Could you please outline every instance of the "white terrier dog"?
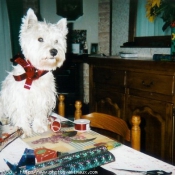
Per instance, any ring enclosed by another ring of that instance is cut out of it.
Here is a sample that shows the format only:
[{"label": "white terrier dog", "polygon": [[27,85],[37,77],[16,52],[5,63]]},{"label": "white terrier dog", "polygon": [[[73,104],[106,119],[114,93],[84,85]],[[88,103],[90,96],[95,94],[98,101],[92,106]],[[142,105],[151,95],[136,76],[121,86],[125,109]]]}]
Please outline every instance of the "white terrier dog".
[{"label": "white terrier dog", "polygon": [[9,73],[9,74],[3,82],[2,87],[0,94],[0,120],[5,117],[9,119],[10,123],[15,126],[22,127],[24,131],[23,137],[31,136],[33,131],[37,133],[41,133],[47,131],[48,127],[48,117],[54,108],[56,103],[56,91],[54,77],[51,71],[62,65],[65,59],[66,46],[67,24],[67,20],[64,18],[59,21],[55,24],[52,24],[44,22],[39,22],[37,18],[32,9],[29,9],[26,16],[22,20],[22,22],[19,39],[20,43],[25,59],[18,57],[14,61],[19,64],[13,67],[13,71]]}]

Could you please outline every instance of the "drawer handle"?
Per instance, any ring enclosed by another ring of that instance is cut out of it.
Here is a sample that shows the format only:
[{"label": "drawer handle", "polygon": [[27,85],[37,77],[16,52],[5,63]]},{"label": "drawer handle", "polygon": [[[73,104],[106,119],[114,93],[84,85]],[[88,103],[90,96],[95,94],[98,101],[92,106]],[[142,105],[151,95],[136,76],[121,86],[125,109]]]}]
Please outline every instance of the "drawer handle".
[{"label": "drawer handle", "polygon": [[142,81],[142,85],[146,87],[151,87],[153,84],[153,82],[151,82],[148,84],[145,83],[145,81]]}]

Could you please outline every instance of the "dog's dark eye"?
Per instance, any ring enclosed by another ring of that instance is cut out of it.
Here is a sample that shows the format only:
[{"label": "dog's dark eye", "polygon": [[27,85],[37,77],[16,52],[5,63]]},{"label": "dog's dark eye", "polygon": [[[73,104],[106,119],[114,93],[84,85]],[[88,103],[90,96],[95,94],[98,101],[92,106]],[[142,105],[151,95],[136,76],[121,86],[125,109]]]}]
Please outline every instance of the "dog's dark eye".
[{"label": "dog's dark eye", "polygon": [[58,40],[55,40],[55,44],[59,43],[58,42]]},{"label": "dog's dark eye", "polygon": [[44,42],[43,38],[39,37],[41,38],[38,38],[39,43],[40,42]]}]

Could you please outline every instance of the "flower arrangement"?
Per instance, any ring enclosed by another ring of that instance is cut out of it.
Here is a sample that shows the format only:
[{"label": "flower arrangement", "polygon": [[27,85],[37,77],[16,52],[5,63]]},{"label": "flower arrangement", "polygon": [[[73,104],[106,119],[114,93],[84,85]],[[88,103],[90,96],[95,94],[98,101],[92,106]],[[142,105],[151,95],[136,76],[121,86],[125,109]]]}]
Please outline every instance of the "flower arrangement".
[{"label": "flower arrangement", "polygon": [[146,7],[146,16],[150,22],[152,22],[154,21],[156,17],[158,17],[162,18],[165,23],[162,28],[163,31],[165,31],[169,26],[174,27],[175,27],[175,0],[147,0]]}]

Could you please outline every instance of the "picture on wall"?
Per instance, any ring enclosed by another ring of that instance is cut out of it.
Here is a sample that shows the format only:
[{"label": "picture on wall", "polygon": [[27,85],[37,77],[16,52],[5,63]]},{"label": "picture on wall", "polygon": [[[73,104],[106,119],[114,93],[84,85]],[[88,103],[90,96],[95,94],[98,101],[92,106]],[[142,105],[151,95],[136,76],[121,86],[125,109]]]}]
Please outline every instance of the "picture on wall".
[{"label": "picture on wall", "polygon": [[67,20],[75,20],[81,16],[83,15],[83,0],[56,0],[57,11],[57,15],[59,15],[65,18],[67,18]]},{"label": "picture on wall", "polygon": [[80,46],[80,53],[84,53],[84,48],[86,44],[87,40],[87,30],[74,30],[72,31],[71,42],[73,44],[79,44]]},{"label": "picture on wall", "polygon": [[96,43],[92,43],[91,46],[91,54],[98,54],[98,44]]}]

